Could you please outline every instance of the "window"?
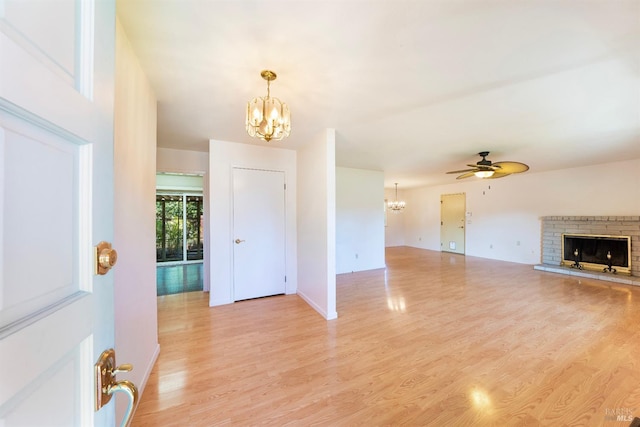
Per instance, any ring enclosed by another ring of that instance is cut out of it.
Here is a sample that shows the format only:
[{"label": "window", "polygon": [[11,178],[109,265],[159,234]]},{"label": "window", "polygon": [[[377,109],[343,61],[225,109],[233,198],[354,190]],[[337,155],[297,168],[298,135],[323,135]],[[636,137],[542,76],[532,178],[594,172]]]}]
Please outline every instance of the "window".
[{"label": "window", "polygon": [[156,195],[156,244],[157,262],[171,262],[194,261],[203,259],[203,219],[202,215],[203,197],[199,195],[169,193]]},{"label": "window", "polygon": [[187,260],[203,260],[203,216],[202,214],[203,196],[186,196],[186,222],[187,226],[186,230],[187,242]]}]

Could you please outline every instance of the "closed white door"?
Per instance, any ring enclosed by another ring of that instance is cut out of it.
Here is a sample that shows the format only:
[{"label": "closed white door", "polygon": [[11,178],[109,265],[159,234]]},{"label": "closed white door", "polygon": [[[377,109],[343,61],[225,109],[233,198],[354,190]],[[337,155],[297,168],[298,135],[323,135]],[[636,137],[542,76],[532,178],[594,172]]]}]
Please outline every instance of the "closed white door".
[{"label": "closed white door", "polygon": [[466,196],[463,192],[458,194],[453,194],[441,195],[441,251],[461,254],[465,254],[465,224]]},{"label": "closed white door", "polygon": [[112,273],[94,276],[94,246],[100,241],[111,241],[113,234],[113,107],[115,24],[115,5],[112,1],[92,0],[2,0],[0,7],[0,367],[0,426],[110,426],[115,424],[113,404],[95,412],[94,364],[100,353],[114,344],[114,325]]},{"label": "closed white door", "polygon": [[274,295],[285,293],[285,185],[284,172],[234,168],[233,173],[233,247],[234,301]]}]

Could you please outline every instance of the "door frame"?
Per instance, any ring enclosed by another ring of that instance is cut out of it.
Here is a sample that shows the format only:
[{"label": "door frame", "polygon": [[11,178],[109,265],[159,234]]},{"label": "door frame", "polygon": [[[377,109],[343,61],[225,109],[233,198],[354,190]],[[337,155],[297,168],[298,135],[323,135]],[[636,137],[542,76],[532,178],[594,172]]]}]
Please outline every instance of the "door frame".
[{"label": "door frame", "polygon": [[[207,171],[191,169],[184,169],[168,167],[160,169],[156,169],[156,175],[164,173],[173,174],[196,175],[201,176],[203,185],[201,194],[203,198],[203,205],[202,209],[203,221],[203,261],[193,261],[193,263],[203,262],[203,292],[210,292],[210,259],[209,255],[210,251],[210,202],[209,185],[210,175]],[[158,189],[156,184],[155,192],[158,194]],[[171,263],[164,263],[161,265],[171,265]],[[177,264],[190,263],[188,262],[180,262]],[[156,267],[159,265],[156,261]]]},{"label": "door frame", "polygon": [[[466,193],[464,192],[457,193],[441,194],[440,199],[441,204],[440,215],[441,226],[440,231],[440,248],[442,252],[454,253],[464,255],[466,254]],[[462,220],[462,226],[447,223],[445,227],[443,213],[445,205],[445,197],[449,197],[451,196],[460,196],[463,198],[462,203],[462,212],[460,212],[461,222]],[[462,227],[462,238],[461,238],[463,247],[462,251],[451,250],[451,249],[444,246],[444,235],[443,231],[444,227],[456,233]]]}]

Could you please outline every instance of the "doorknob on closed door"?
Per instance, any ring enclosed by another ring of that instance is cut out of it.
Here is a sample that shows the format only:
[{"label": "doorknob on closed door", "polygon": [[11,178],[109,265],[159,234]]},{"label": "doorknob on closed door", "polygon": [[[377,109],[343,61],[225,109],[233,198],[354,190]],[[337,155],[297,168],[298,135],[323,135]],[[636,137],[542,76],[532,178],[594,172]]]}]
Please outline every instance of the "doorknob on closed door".
[{"label": "doorknob on closed door", "polygon": [[237,244],[239,244],[245,241],[246,240],[236,239],[235,242]]}]

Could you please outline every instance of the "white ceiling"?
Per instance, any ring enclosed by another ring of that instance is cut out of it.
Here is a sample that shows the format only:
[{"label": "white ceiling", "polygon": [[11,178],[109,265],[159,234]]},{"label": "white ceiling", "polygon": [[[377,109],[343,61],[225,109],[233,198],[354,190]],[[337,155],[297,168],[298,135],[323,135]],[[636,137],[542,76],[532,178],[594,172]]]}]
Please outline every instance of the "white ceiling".
[{"label": "white ceiling", "polygon": [[[337,165],[385,171],[385,186],[398,182],[400,188],[455,182],[455,175],[444,174],[479,160],[476,152],[488,150],[492,161],[518,161],[531,165],[528,173],[640,158],[640,0],[510,0],[492,1],[470,0],[377,1],[365,0],[254,0],[118,0],[118,15],[158,98],[158,146],[207,152],[209,138],[245,143],[293,148],[303,145],[328,128],[335,128]],[[272,69],[279,77],[271,86],[271,94],[289,104],[292,114],[292,135],[284,141],[267,143],[250,138],[243,127],[247,100],[266,94],[266,82],[259,76],[262,69]]]}]

